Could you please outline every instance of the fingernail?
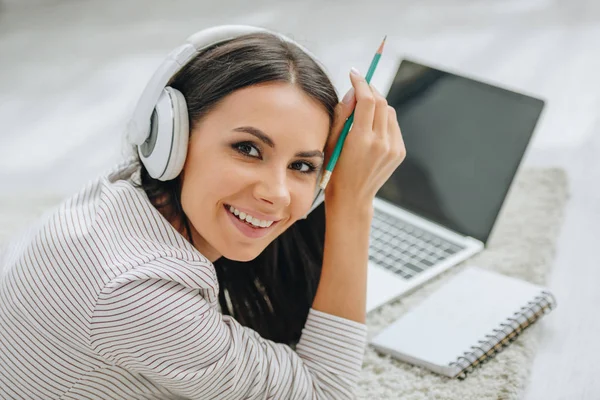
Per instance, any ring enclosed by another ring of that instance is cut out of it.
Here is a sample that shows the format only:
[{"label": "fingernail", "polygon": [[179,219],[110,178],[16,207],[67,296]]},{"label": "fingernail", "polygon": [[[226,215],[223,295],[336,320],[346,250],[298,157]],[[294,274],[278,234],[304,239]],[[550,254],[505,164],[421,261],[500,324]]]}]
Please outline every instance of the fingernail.
[{"label": "fingernail", "polygon": [[355,68],[353,66],[351,69],[351,73],[358,76],[361,76],[360,72]]},{"label": "fingernail", "polygon": [[345,95],[342,100],[342,103],[347,104],[349,104],[351,101],[354,95],[354,88],[351,88]]}]

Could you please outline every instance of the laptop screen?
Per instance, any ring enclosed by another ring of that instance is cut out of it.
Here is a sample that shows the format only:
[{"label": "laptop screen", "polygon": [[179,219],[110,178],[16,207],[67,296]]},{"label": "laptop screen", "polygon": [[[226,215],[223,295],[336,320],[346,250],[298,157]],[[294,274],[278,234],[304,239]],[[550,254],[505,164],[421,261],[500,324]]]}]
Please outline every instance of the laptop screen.
[{"label": "laptop screen", "polygon": [[407,152],[406,159],[378,192],[378,197],[455,231],[478,239],[486,243],[544,105],[542,100],[503,89],[409,61],[403,60],[400,66],[387,96],[388,103],[396,109]]}]

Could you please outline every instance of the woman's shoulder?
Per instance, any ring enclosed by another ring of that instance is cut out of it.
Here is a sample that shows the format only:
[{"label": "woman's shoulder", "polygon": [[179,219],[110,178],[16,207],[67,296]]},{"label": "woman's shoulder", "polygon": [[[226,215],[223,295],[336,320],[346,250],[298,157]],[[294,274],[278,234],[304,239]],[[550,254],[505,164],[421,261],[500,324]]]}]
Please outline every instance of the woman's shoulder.
[{"label": "woman's shoulder", "polygon": [[84,187],[74,194],[63,200],[49,217],[47,222],[53,222],[60,228],[57,228],[68,236],[72,234],[79,236],[88,234],[92,232],[101,233],[97,231],[99,223],[106,228],[117,229],[126,223],[120,216],[130,216],[133,207],[141,207],[146,208],[151,206],[145,198],[139,192],[134,183],[136,174],[139,170],[139,166],[134,159],[125,159],[96,178],[88,182]]},{"label": "woman's shoulder", "polygon": [[70,213],[77,212],[77,203],[90,208],[86,213],[93,223],[94,233],[102,239],[113,242],[115,248],[121,251],[134,253],[138,256],[154,258],[160,256],[175,257],[192,260],[203,258],[189,242],[185,240],[154,206],[141,186],[140,177],[141,167],[137,158],[129,158],[120,163],[92,183],[89,189],[83,191],[69,202]]},{"label": "woman's shoulder", "polygon": [[[107,234],[111,232],[118,235],[123,235],[123,239],[142,240],[147,248],[173,249],[177,250],[177,254],[184,254],[184,258],[196,260],[204,258],[167,220],[154,206],[141,186],[140,177],[141,168],[138,159],[132,159],[120,164],[104,177],[100,182],[98,202],[96,209],[96,222],[100,227],[108,229]],[[172,252],[166,256],[174,256]]]},{"label": "woman's shoulder", "polygon": [[135,172],[135,163],[127,159],[89,182],[77,192],[65,198],[54,196],[38,195],[34,198],[25,198],[18,202],[11,199],[2,199],[3,211],[0,217],[3,228],[0,238],[5,247],[10,247],[16,240],[22,244],[35,241],[45,232],[51,232],[51,237],[57,243],[68,242],[70,237],[84,238],[92,229],[96,222],[97,215],[102,203],[102,199],[111,193],[115,196],[117,192],[111,189],[111,185],[115,184],[121,179],[126,179]]},{"label": "woman's shoulder", "polygon": [[30,247],[41,246],[58,256],[67,249],[75,249],[83,254],[84,258],[98,262],[105,260],[107,265],[97,265],[97,268],[113,270],[116,265],[132,267],[143,260],[171,257],[192,261],[205,259],[188,241],[184,239],[154,207],[143,190],[137,184],[139,179],[140,165],[135,159],[126,159],[88,183],[81,190],[50,209],[33,223],[29,224],[26,229],[13,233],[10,238],[6,238],[3,248],[8,249],[3,255],[10,253],[17,257]]}]

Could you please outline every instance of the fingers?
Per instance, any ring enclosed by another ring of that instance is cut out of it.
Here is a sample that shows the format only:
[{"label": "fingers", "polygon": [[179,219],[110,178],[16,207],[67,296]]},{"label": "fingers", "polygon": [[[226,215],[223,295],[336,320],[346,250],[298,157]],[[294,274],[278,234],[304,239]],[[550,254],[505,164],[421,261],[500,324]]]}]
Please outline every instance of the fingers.
[{"label": "fingers", "polygon": [[363,76],[354,69],[351,70],[350,77],[351,81],[354,88],[356,100],[356,107],[354,111],[354,129],[364,132],[371,131],[373,127],[373,121],[375,110],[375,98],[371,90],[371,88]]},{"label": "fingers", "polygon": [[386,99],[379,92],[375,87],[371,87],[372,91],[375,101],[375,108],[373,124],[372,129],[375,134],[376,135],[384,139],[388,130],[388,104]]},{"label": "fingers", "polygon": [[326,152],[330,149],[332,150],[335,145],[345,123],[354,110],[356,103],[356,99],[354,93],[354,88],[351,88],[344,96],[342,100],[336,105],[334,112],[334,122],[331,128],[331,132],[326,145]]},{"label": "fingers", "polygon": [[396,112],[394,108],[390,106],[386,106],[386,112],[388,116],[387,121],[387,129],[389,137],[390,145],[390,155],[392,159],[396,161],[396,166],[400,164],[404,159],[406,155],[406,151],[405,146],[401,132],[398,122]]},{"label": "fingers", "polygon": [[334,129],[338,129],[341,130],[345,122],[350,116],[354,110],[356,103],[356,98],[354,92],[354,88],[351,88],[345,95],[340,103],[338,103],[335,109],[335,125]]},{"label": "fingers", "polygon": [[352,195],[348,196],[353,202],[356,197],[364,199],[374,196],[381,186],[391,175],[404,159],[406,152],[395,109],[388,106],[386,99],[374,88],[369,85],[364,77],[359,74],[352,72],[350,78],[354,91],[346,99],[338,104],[335,111],[335,119],[326,153],[327,162],[348,117],[354,108],[353,126],[344,145],[344,150],[340,156],[338,170],[332,176],[331,185]]},{"label": "fingers", "polygon": [[339,138],[343,127],[352,110],[347,116],[342,103],[340,103],[336,106],[334,120],[334,124],[330,132],[325,148],[325,163],[327,163],[330,156],[334,149]]},{"label": "fingers", "polygon": [[354,91],[354,96],[351,91],[346,98],[346,102],[342,101],[336,109],[336,125],[334,133],[327,144],[329,149],[334,146],[345,121],[352,111],[352,107],[355,102],[353,130],[357,130],[364,134],[363,138],[368,140],[377,154],[383,159],[389,160],[395,167],[401,163],[405,156],[405,149],[395,110],[389,106],[384,96],[375,88],[369,85],[364,78],[353,69],[350,76]]}]

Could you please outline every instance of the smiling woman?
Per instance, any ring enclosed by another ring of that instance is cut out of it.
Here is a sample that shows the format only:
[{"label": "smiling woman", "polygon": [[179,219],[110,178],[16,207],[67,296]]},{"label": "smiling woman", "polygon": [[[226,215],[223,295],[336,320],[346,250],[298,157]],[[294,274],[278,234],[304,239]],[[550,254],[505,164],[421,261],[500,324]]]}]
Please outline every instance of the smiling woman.
[{"label": "smiling woman", "polygon": [[[210,48],[186,65],[170,82],[170,86],[180,91],[186,100],[190,124],[190,136],[186,161],[180,177],[165,182],[152,178],[142,165],[142,186],[154,204],[176,228],[204,255],[213,262],[219,281],[221,310],[267,338],[280,342],[294,344],[299,338],[314,297],[321,270],[324,228],[323,210],[298,224],[293,224],[306,213],[312,202],[319,168],[323,165],[323,150],[334,119],[334,109],[338,102],[335,90],[327,76],[312,58],[299,49],[271,35],[258,33]],[[239,216],[274,222],[267,228],[255,229],[233,217],[228,210],[230,206],[240,211]]]},{"label": "smiling woman", "polygon": [[[318,168],[322,165],[322,153],[330,128],[330,120],[325,108],[296,86],[287,82],[276,81],[239,89],[224,98],[192,128],[186,162],[181,177],[181,204],[186,216],[191,222],[192,241],[201,253],[214,262],[222,256],[230,260],[247,261],[255,259],[265,248],[305,214],[312,203]],[[236,208],[247,221],[264,220],[273,222],[268,228],[259,226],[257,231],[239,230],[240,224],[228,224],[229,206]]]},{"label": "smiling woman", "polygon": [[[335,90],[316,60],[294,42],[278,34],[251,27],[224,26],[201,31],[167,57],[146,87],[129,127],[135,155],[89,184],[0,252],[0,398],[39,399],[104,399],[108,398],[213,399],[335,399],[352,398],[362,362],[366,337],[365,316],[366,273],[373,197],[404,157],[404,148],[395,113],[357,71],[350,74],[353,89],[339,104]],[[319,173],[345,122],[355,108],[355,120],[325,194],[325,204],[303,219],[311,207]]]}]

